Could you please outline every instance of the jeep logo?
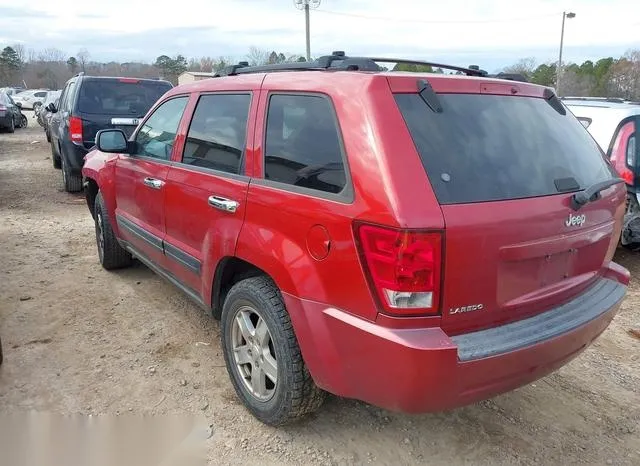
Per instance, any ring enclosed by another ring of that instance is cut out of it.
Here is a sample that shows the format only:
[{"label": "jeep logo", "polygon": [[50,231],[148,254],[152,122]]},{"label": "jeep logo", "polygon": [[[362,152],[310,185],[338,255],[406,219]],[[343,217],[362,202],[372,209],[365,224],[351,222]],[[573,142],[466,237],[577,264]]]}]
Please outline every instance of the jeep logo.
[{"label": "jeep logo", "polygon": [[586,221],[586,217],[584,214],[580,215],[572,215],[570,212],[568,219],[564,222],[567,227],[576,226],[582,226]]},{"label": "jeep logo", "polygon": [[454,308],[450,308],[449,313],[451,315],[481,310],[484,308],[483,304],[473,304],[475,305],[471,305]]}]

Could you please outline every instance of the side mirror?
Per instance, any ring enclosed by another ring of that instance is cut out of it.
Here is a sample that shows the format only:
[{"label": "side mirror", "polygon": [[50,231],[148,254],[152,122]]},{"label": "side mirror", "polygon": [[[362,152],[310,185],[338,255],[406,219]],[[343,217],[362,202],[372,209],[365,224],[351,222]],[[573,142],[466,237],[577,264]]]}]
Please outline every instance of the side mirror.
[{"label": "side mirror", "polygon": [[46,106],[46,110],[52,113],[56,113],[57,111],[56,105],[53,103],[51,103]]},{"label": "side mirror", "polygon": [[110,129],[106,130],[102,130],[98,131],[95,139],[96,145],[100,151],[110,153],[128,153],[128,144],[127,139],[123,131],[115,129]]},{"label": "side mirror", "polygon": [[20,108],[22,108],[22,106],[23,106],[21,102],[16,102],[15,105]]}]

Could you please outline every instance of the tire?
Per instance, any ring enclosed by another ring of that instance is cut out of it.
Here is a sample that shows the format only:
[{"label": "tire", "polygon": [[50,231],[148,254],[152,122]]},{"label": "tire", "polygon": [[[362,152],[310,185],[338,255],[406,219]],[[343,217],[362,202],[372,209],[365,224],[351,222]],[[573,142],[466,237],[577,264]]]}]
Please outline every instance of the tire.
[{"label": "tire", "polygon": [[49,133],[46,129],[45,131],[46,139],[49,143],[51,142],[51,138]]},{"label": "tire", "polygon": [[26,116],[25,115],[21,115],[21,121],[20,128],[27,128],[28,126],[28,120]]},{"label": "tire", "polygon": [[49,136],[50,139],[51,155],[53,167],[56,169],[61,169],[61,161],[60,156],[56,154],[55,145],[53,141]]},{"label": "tire", "polygon": [[[67,163],[63,154],[61,154],[60,158],[63,178],[63,182],[65,191],[71,193],[80,192],[82,189],[82,177],[71,173]],[[55,167],[55,160],[54,165]]]},{"label": "tire", "polygon": [[15,122],[13,118],[12,117],[10,121],[10,125],[7,129],[8,132],[10,133],[14,133],[15,131]]},{"label": "tire", "polygon": [[0,365],[1,365],[3,361],[3,356],[2,347],[1,338],[0,341]]},{"label": "tire", "polygon": [[[260,276],[242,280],[233,286],[225,299],[221,319],[223,351],[227,370],[237,394],[247,409],[259,420],[268,425],[277,426],[295,421],[319,409],[327,394],[316,386],[303,360],[291,322],[278,289],[268,277]],[[255,328],[261,328],[264,334],[265,324],[268,331],[262,341],[255,340]],[[238,322],[238,315],[246,324],[243,332]],[[267,375],[267,371],[275,375],[276,382]],[[243,357],[246,362],[240,363],[237,357]],[[252,374],[259,375],[254,383]],[[245,348],[241,353],[234,348]]]},{"label": "tire", "polygon": [[95,209],[94,218],[96,238],[99,259],[101,264],[106,270],[110,270],[127,267],[132,263],[132,255],[122,247],[117,240],[111,226],[107,210],[104,204],[103,197],[99,191],[95,200]]}]

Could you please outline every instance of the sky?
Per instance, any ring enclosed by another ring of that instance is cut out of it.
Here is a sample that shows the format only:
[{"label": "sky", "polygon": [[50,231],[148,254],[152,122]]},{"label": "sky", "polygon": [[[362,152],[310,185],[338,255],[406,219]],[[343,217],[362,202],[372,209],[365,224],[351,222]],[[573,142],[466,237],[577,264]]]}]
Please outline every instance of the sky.
[{"label": "sky", "polygon": [[[496,71],[523,58],[534,57],[538,63],[557,60],[563,11],[574,11],[577,17],[566,20],[563,61],[576,62],[608,56],[618,57],[631,48],[640,48],[640,0],[378,0],[321,0],[320,6],[311,11],[311,41],[312,57],[343,49],[347,54],[422,59],[466,66],[474,63],[490,71]],[[69,0],[30,0],[26,2],[0,0],[0,47],[20,42],[28,49],[58,48],[70,56],[85,47],[95,61],[138,61],[153,62],[157,56],[182,54],[187,57],[222,56],[245,59],[250,46],[291,54],[305,55],[305,32],[304,13],[294,7],[295,0],[146,0],[110,0],[106,2]]]}]

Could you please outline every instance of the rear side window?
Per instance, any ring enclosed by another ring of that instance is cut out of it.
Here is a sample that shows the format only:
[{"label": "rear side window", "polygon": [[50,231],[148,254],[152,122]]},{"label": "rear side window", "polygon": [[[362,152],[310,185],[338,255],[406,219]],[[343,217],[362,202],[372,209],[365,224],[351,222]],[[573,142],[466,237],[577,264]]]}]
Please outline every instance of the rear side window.
[{"label": "rear side window", "polygon": [[408,127],[439,202],[443,204],[452,204],[524,198],[559,194],[559,189],[568,190],[584,189],[597,182],[611,178],[612,174],[598,147],[579,121],[569,113],[562,115],[555,111],[545,100],[538,98],[470,94],[442,94],[438,96],[444,109],[442,113],[434,113],[417,94],[396,94],[395,98]]},{"label": "rear side window", "polygon": [[78,112],[105,115],[143,117],[162,95],[171,88],[169,84],[164,82],[144,81],[125,79],[85,79],[80,88],[77,105]]},{"label": "rear side window", "polygon": [[346,185],[346,175],[336,118],[331,102],[323,96],[305,95],[277,95],[270,96],[267,118],[265,152],[265,175],[266,179],[300,187],[331,193],[340,193]]},{"label": "rear side window", "polygon": [[249,94],[236,95],[228,94],[221,94],[217,95],[204,95],[200,97],[191,122],[183,155],[182,163],[191,165],[236,174],[240,172],[241,162],[246,140],[246,130],[251,98]]}]

